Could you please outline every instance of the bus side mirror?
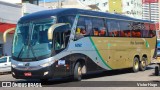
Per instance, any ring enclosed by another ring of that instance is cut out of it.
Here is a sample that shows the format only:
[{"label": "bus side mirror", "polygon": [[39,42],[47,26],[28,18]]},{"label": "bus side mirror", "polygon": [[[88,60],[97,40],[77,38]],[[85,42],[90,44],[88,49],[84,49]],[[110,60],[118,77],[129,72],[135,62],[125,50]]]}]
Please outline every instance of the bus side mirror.
[{"label": "bus side mirror", "polygon": [[3,34],[3,40],[5,44],[6,42],[7,34],[10,32],[15,30],[15,28],[9,28],[11,29],[7,29]]},{"label": "bus side mirror", "polygon": [[[53,33],[54,31],[63,32],[64,32],[71,29],[70,26],[70,24],[66,23],[56,23],[58,24],[54,24],[49,28],[48,33],[48,40],[52,40],[53,38]],[[58,30],[59,30],[60,31],[58,31]]]}]

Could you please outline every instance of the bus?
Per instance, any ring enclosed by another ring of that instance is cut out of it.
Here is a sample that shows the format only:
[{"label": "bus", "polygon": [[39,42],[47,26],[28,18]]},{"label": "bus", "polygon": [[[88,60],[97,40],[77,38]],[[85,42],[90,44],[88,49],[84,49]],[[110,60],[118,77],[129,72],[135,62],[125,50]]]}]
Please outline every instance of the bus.
[{"label": "bus", "polygon": [[157,39],[157,57],[160,57],[160,39]]},{"label": "bus", "polygon": [[18,21],[15,32],[13,41],[12,52],[12,76],[17,79],[39,79],[43,81],[47,81],[49,79],[56,78],[71,77],[75,80],[82,80],[82,75],[101,71],[121,69],[128,68],[132,68],[132,72],[144,71],[151,62],[152,58],[155,56],[156,40],[155,26],[154,22],[132,18],[124,15],[107,13],[102,12],[85,10],[72,8],[67,8],[65,9],[57,9],[42,11],[31,14],[24,16]]}]

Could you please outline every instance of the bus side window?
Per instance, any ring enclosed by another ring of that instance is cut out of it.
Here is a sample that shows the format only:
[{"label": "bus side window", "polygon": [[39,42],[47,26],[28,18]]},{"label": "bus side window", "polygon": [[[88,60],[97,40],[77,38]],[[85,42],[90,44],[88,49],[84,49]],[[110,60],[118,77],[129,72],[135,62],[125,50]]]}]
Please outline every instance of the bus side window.
[{"label": "bus side window", "polygon": [[99,32],[99,36],[106,36],[106,28],[105,27],[101,27]]},{"label": "bus side window", "polygon": [[156,32],[155,29],[156,31],[155,24],[150,24],[149,31],[149,37],[154,37],[156,34]]},{"label": "bus side window", "polygon": [[76,33],[76,34],[80,34],[81,29],[79,29],[81,28],[77,26]]},{"label": "bus side window", "polygon": [[131,35],[131,31],[130,33],[131,29],[130,26],[131,28],[131,23],[127,21],[120,21],[119,25],[120,27],[120,37],[130,37]]},{"label": "bus side window", "polygon": [[142,35],[142,23],[137,22],[133,22],[132,27],[133,27],[131,33],[132,31],[132,37],[141,37]]},{"label": "bus side window", "polygon": [[78,26],[77,25],[75,38],[76,40],[82,38],[86,35],[86,30],[84,26]]},{"label": "bus side window", "polygon": [[125,33],[125,37],[131,37],[131,35],[130,30],[126,30]]},{"label": "bus side window", "polygon": [[86,32],[85,26],[77,26],[76,30],[76,34],[85,34],[87,33],[84,33],[84,29]]},{"label": "bus side window", "polygon": [[143,26],[142,31],[142,37],[149,37],[149,23],[143,23],[142,26]]},{"label": "bus side window", "polygon": [[92,22],[93,26],[92,33],[93,31],[94,36],[106,36],[106,31],[107,33],[105,26],[105,20],[102,18],[92,18]]},{"label": "bus side window", "polygon": [[117,20],[107,20],[107,24],[108,28],[109,36],[114,37],[118,37],[120,33],[119,30],[120,32],[119,23]]},{"label": "bus side window", "polygon": [[93,32],[94,36],[99,36],[99,32],[98,28],[93,28]]},{"label": "bus side window", "polygon": [[123,32],[121,29],[120,34],[120,36],[123,37],[125,36],[124,30]]},{"label": "bus side window", "polygon": [[65,16],[62,16],[58,18],[58,23],[70,23],[70,25],[74,25],[73,24],[75,17],[74,15],[69,15]]},{"label": "bus side window", "polygon": [[[88,17],[84,17],[85,19],[84,18],[85,22],[85,27],[86,35],[93,35],[92,26],[92,18]],[[84,30],[83,29],[83,31],[84,31]]]}]

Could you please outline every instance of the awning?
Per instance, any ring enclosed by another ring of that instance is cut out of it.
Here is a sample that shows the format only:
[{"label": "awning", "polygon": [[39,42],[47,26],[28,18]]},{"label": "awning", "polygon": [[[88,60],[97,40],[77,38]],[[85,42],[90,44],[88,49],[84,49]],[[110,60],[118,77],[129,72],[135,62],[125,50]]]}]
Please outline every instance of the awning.
[{"label": "awning", "polygon": [[[4,23],[0,22],[0,33],[4,33],[7,29],[11,28],[16,27],[16,24],[14,24]],[[12,33],[13,33],[13,32],[12,31]]]},{"label": "awning", "polygon": [[96,10],[94,9],[99,10],[101,9],[98,7],[97,7],[96,3],[95,5],[88,5],[90,8]]}]

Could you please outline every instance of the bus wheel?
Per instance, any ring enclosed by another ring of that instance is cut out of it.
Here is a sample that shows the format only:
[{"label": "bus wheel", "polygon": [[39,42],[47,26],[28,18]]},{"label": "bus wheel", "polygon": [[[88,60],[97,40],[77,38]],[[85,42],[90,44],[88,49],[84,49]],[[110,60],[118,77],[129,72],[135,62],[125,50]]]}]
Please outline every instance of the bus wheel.
[{"label": "bus wheel", "polygon": [[155,75],[158,76],[159,74],[159,67],[157,65],[155,68]]},{"label": "bus wheel", "polygon": [[77,62],[74,68],[74,80],[79,81],[81,80],[82,76],[82,68],[80,63],[78,62]]},{"label": "bus wheel", "polygon": [[133,71],[134,72],[138,72],[139,70],[139,59],[136,57],[135,56],[133,63],[133,69],[132,67]]},{"label": "bus wheel", "polygon": [[142,59],[140,63],[139,68],[141,71],[145,71],[147,66],[147,58],[143,57],[142,58]]}]

